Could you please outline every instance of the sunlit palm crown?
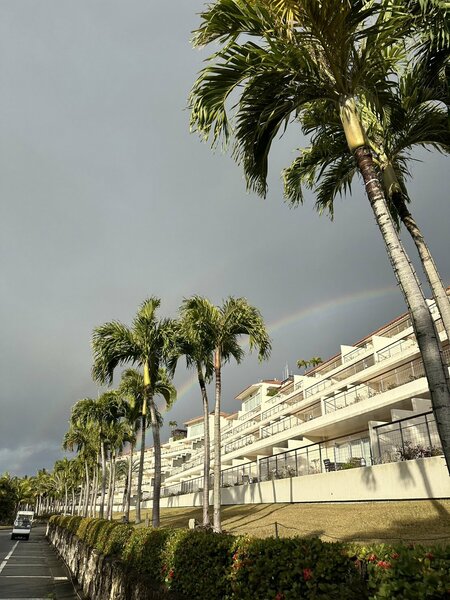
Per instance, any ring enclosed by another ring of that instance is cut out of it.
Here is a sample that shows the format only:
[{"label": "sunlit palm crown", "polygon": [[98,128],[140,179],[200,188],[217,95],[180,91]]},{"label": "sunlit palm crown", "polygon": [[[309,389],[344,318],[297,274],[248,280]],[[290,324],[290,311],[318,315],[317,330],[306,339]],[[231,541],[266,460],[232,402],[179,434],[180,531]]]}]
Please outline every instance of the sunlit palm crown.
[{"label": "sunlit palm crown", "polygon": [[[411,151],[418,146],[446,153],[450,152],[450,132],[448,114],[449,99],[448,88],[437,80],[430,81],[427,59],[410,66],[400,70],[398,84],[387,97],[381,111],[375,112],[372,107],[361,100],[361,117],[366,130],[368,143],[373,149],[376,162],[381,169],[386,159],[392,164],[403,191],[404,198],[409,200],[404,180],[409,174],[408,163],[412,160]],[[311,146],[300,151],[300,155],[284,173],[285,196],[293,205],[303,200],[302,187],[314,189],[317,209],[321,212],[326,211],[333,217],[335,195],[349,191],[353,176],[357,173],[354,157],[348,148],[340,121],[338,109],[331,107],[327,112],[312,105],[303,115],[303,131],[311,135]]]},{"label": "sunlit palm crown", "polygon": [[208,347],[220,350],[222,362],[226,362],[233,358],[240,363],[245,353],[238,341],[239,336],[248,334],[250,351],[256,347],[258,351],[258,356],[261,360],[266,358],[270,355],[271,347],[270,339],[267,334],[262,316],[259,310],[253,306],[244,298],[228,297],[219,308],[212,304],[208,299],[198,296],[194,296],[184,301],[184,307],[185,311],[190,311],[189,334],[193,340],[209,340]]},{"label": "sunlit palm crown", "polygon": [[94,362],[92,371],[94,380],[100,383],[111,383],[115,368],[127,364],[143,366],[146,362],[150,369],[151,382],[156,381],[159,369],[164,362],[170,348],[171,335],[173,334],[174,324],[170,319],[158,319],[156,313],[160,305],[160,299],[151,297],[142,303],[136,315],[130,328],[118,321],[108,322],[94,330],[92,342]]},{"label": "sunlit palm crown", "polygon": [[313,105],[325,111],[334,110],[345,97],[364,97],[365,102],[379,112],[389,92],[391,67],[403,51],[393,44],[396,34],[380,10],[380,3],[344,0],[301,0],[297,2],[271,2],[267,0],[219,0],[201,15],[202,23],[194,37],[194,44],[203,45],[218,40],[222,47],[213,55],[195,83],[190,96],[191,126],[215,143],[221,138],[226,142],[232,134],[234,138],[234,155],[243,165],[249,187],[263,195],[266,191],[267,161],[271,144],[276,134],[294,118],[302,120],[303,112]]}]

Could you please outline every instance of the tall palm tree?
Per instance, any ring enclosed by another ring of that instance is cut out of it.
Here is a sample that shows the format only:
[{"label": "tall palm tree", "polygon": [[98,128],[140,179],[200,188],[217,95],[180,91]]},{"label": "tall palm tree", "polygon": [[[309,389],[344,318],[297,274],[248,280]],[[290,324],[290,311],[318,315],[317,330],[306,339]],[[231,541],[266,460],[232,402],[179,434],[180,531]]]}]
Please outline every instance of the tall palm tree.
[{"label": "tall palm tree", "polygon": [[[115,368],[128,364],[136,365],[142,369],[145,394],[142,409],[143,425],[146,418],[148,406],[154,442],[154,479],[152,521],[153,527],[159,527],[160,521],[161,452],[159,429],[155,399],[156,392],[163,397],[169,408],[176,397],[176,392],[167,375],[161,368],[166,362],[173,335],[173,323],[168,319],[158,319],[156,313],[161,301],[155,297],[150,297],[143,302],[135,317],[131,328],[117,321],[108,322],[94,329],[92,342],[94,359],[92,370],[94,381],[111,384]],[[143,469],[143,456],[141,453],[141,463],[138,484],[138,494],[136,508],[136,522],[140,523],[141,517],[140,510]],[[141,433],[145,435],[144,425]]]},{"label": "tall palm tree", "polygon": [[192,303],[188,300],[184,300],[180,308],[181,318],[178,324],[176,342],[173,348],[170,366],[173,370],[180,356],[185,356],[187,368],[195,369],[201,393],[203,412],[204,440],[204,457],[202,502],[203,506],[203,526],[207,528],[210,524],[209,507],[210,475],[210,439],[209,416],[209,403],[206,384],[211,381],[214,373],[213,353],[214,349],[214,340],[207,329],[199,329],[198,324],[202,322],[202,305],[196,302]]},{"label": "tall palm tree", "polygon": [[213,364],[215,383],[214,440],[214,485],[213,527],[216,532],[221,531],[221,405],[221,376],[222,366],[233,358],[239,364],[246,353],[239,344],[240,336],[248,336],[250,350],[257,347],[259,360],[267,359],[270,355],[271,345],[262,316],[258,309],[249,304],[245,298],[236,298],[230,297],[219,307],[212,304],[208,299],[198,296],[194,296],[184,301],[183,310],[189,313],[190,317],[187,323],[189,336],[194,342],[200,343],[204,340],[209,340],[207,348],[213,347]]},{"label": "tall palm tree", "polygon": [[[296,2],[261,0],[217,0],[201,14],[202,22],[195,35],[194,44],[198,46],[218,41],[222,46],[212,57],[194,85],[190,99],[192,127],[208,138],[211,134],[215,142],[222,136],[226,141],[233,133],[235,158],[242,163],[249,187],[265,196],[269,153],[272,141],[279,131],[295,119],[302,123],[304,112],[314,106],[317,111],[339,110],[340,125],[363,181],[368,199],[384,241],[388,256],[408,307],[426,372],[437,426],[450,473],[450,389],[447,369],[432,318],[413,267],[402,246],[388,208],[362,122],[360,98],[382,112],[383,101],[389,96],[389,87],[395,84],[387,76],[390,65],[397,61],[396,31],[388,26],[388,21],[380,3],[344,0],[300,0]],[[236,128],[231,132],[227,102],[231,93],[238,94],[235,111]]]},{"label": "tall palm tree", "polygon": [[[383,112],[379,115],[369,104],[363,104],[362,119],[367,139],[374,154],[374,158],[393,217],[400,219],[411,236],[416,246],[427,278],[442,319],[447,336],[450,341],[450,302],[438,271],[421,229],[408,208],[410,198],[404,181],[410,174],[411,150],[418,146],[437,150],[444,153],[450,153],[450,129],[448,123],[448,110],[446,105],[450,105],[448,91],[437,82],[429,80],[428,61],[422,59],[405,69],[400,67],[398,74],[398,85],[392,90]],[[327,211],[332,217],[335,196],[350,189],[352,180],[357,172],[356,162],[348,147],[337,109],[326,114],[316,111],[313,106],[303,119],[303,131],[313,134],[312,145],[304,151],[285,172],[285,196],[294,206],[302,201],[302,186],[313,189],[317,199],[316,206],[319,212]]]}]

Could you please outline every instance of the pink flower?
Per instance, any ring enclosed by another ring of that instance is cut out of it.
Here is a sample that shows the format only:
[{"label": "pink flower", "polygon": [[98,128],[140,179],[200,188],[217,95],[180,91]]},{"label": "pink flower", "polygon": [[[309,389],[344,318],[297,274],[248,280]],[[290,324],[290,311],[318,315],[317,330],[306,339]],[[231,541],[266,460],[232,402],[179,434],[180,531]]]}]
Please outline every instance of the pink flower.
[{"label": "pink flower", "polygon": [[430,552],[429,552],[425,554],[425,558],[429,559],[430,561],[434,559],[434,555]]},{"label": "pink flower", "polygon": [[397,559],[399,558],[399,554],[395,552],[391,554],[391,558],[393,559]]},{"label": "pink flower", "polygon": [[174,575],[174,569],[170,569],[169,574],[168,572],[168,577],[169,579],[173,579]]},{"label": "pink flower", "polygon": [[368,556],[368,561],[371,562],[375,562],[377,560],[377,556],[374,554],[372,554]]},{"label": "pink flower", "polygon": [[303,571],[303,576],[305,581],[307,581],[311,579],[313,575],[313,571],[309,568],[304,568]]},{"label": "pink flower", "polygon": [[284,600],[285,598],[284,594],[280,592],[279,591],[276,595],[275,600]]},{"label": "pink flower", "polygon": [[378,561],[377,564],[378,567],[385,569],[390,569],[391,567],[391,563],[387,561]]}]

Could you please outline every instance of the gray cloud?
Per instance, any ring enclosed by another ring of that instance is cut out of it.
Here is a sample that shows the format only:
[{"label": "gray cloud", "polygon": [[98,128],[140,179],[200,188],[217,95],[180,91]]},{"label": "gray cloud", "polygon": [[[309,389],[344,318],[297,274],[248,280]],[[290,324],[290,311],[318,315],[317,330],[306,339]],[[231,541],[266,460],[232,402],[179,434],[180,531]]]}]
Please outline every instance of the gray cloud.
[{"label": "gray cloud", "polygon": [[[162,297],[162,315],[174,315],[183,297],[198,292],[218,302],[230,294],[245,296],[261,309],[269,324],[333,299],[396,285],[361,185],[355,185],[353,196],[337,201],[335,223],[315,214],[311,195],[303,207],[292,211],[283,203],[279,172],[305,142],[294,127],[276,145],[270,163],[270,192],[266,201],[246,193],[241,171],[228,156],[213,152],[188,131],[187,95],[206,54],[190,49],[189,38],[203,4],[199,1],[157,5],[139,0],[14,2],[10,0],[0,5],[0,191],[2,200],[0,250],[3,261],[0,275],[2,330],[0,349],[0,471],[32,472],[41,466],[50,467],[57,456],[73,402],[98,393],[90,378],[90,335],[94,326],[115,317],[129,323],[141,301],[150,293]],[[251,356],[241,365],[224,368],[224,410],[238,409],[233,396],[253,380],[280,375],[287,361],[292,369],[299,357],[334,355],[341,343],[351,343],[405,310],[400,292],[341,303],[273,330],[273,358],[262,366]],[[424,153],[415,168],[411,187],[414,211],[428,238],[445,282],[450,280],[447,237],[448,213],[444,158]],[[181,396],[169,417],[180,422],[201,412],[196,386]],[[175,380],[181,390],[190,376],[181,366]]]}]

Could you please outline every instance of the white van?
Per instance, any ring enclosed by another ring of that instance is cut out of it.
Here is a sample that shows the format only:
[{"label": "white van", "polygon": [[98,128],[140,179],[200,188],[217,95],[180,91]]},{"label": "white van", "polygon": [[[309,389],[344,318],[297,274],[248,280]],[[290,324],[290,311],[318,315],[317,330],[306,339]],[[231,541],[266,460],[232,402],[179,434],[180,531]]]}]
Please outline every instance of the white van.
[{"label": "white van", "polygon": [[28,540],[30,535],[34,515],[34,511],[18,511],[16,518],[14,522],[12,531],[11,536],[11,541],[17,537],[23,537]]}]

